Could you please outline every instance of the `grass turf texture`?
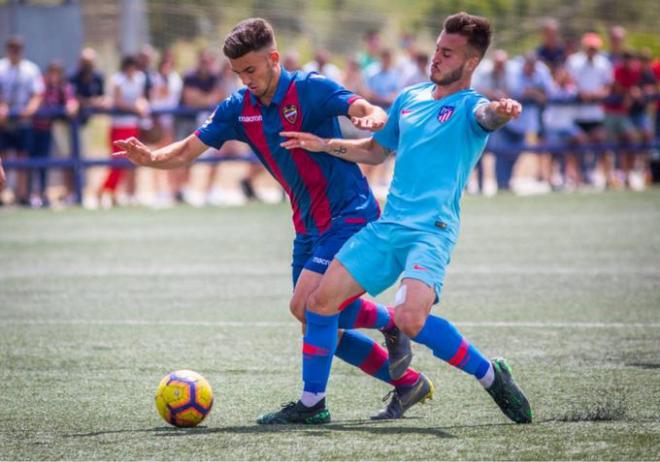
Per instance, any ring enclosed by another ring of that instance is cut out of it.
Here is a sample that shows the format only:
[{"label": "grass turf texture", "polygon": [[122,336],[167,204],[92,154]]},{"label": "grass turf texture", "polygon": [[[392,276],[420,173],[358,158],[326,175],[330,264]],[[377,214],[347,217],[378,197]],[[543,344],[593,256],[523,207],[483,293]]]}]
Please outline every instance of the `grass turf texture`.
[{"label": "grass turf texture", "polygon": [[[0,414],[0,459],[577,459],[659,459],[660,444],[660,189],[641,194],[555,195],[523,199],[505,195],[491,199],[465,198],[463,232],[448,272],[442,302],[433,311],[457,322],[462,331],[487,354],[507,357],[532,404],[536,423],[528,426],[510,425],[475,380],[434,358],[424,347],[416,346],[414,364],[435,382],[437,393],[430,405],[413,407],[405,420],[377,423],[368,420],[390,388],[337,360],[334,364],[328,400],[334,423],[321,427],[259,427],[253,422],[256,416],[298,396],[300,388],[300,331],[288,313],[291,231],[287,206],[254,205],[232,209],[175,209],[157,212],[141,209],[43,211],[0,210],[0,372],[2,387]],[[215,407],[201,428],[176,429],[161,422],[153,402],[157,383],[166,372],[182,368],[197,370],[207,378],[215,391]],[[380,300],[393,301],[392,289]]]}]

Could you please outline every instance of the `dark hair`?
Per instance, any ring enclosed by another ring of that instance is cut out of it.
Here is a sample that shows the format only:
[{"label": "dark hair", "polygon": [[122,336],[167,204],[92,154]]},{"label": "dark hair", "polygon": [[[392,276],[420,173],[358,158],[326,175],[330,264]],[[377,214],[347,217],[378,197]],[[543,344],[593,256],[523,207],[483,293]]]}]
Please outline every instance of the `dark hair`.
[{"label": "dark hair", "polygon": [[275,42],[272,26],[265,20],[261,18],[249,18],[237,24],[227,36],[224,41],[223,51],[226,57],[233,59],[239,58],[252,51],[258,51],[264,48],[273,46]]},{"label": "dark hair", "polygon": [[6,42],[6,48],[11,49],[17,50],[21,50],[24,46],[24,42],[22,37],[17,35],[14,35],[9,38]]},{"label": "dark hair", "polygon": [[490,45],[492,34],[490,22],[485,18],[468,14],[469,13],[461,12],[447,17],[443,25],[443,30],[449,34],[458,34],[467,38],[469,46],[476,50],[482,58]]},{"label": "dark hair", "polygon": [[120,66],[121,71],[125,71],[127,68],[132,67],[137,67],[138,63],[136,57],[133,55],[127,55],[123,57],[121,61]]}]

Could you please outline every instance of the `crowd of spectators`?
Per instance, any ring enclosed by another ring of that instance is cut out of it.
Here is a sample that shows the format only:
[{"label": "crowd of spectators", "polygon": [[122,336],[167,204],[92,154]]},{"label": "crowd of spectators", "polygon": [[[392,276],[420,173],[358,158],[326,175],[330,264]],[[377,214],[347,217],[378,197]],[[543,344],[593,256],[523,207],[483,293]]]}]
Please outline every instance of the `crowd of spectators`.
[{"label": "crowd of spectators", "polygon": [[[657,151],[656,137],[660,135],[659,60],[647,49],[634,50],[626,47],[626,32],[620,25],[610,28],[606,42],[597,32],[587,32],[577,41],[564,41],[556,20],[547,18],[540,27],[540,44],[535,50],[510,58],[505,50],[495,49],[483,60],[474,75],[473,88],[490,98],[513,97],[524,104],[521,117],[491,135],[484,158],[474,174],[467,191],[490,195],[503,188],[525,193],[561,190],[620,188],[643,189],[651,182],[650,159]],[[181,75],[177,72],[175,58],[169,50],[159,53],[147,46],[139,54],[122,58],[119,70],[107,78],[98,70],[96,52],[89,47],[82,50],[77,68],[68,78],[62,64],[54,59],[43,72],[23,55],[23,41],[15,36],[6,42],[6,56],[0,60],[0,159],[46,159],[52,155],[53,120],[77,117],[83,128],[97,111],[111,113],[108,153],[114,140],[135,136],[155,148],[191,134],[209,115],[209,110],[241,85],[226,61],[220,60],[217,52],[200,51],[195,67]],[[366,32],[361,52],[345,57],[342,69],[328,50],[318,49],[309,63],[302,63],[296,51],[283,52],[282,63],[289,71],[301,70],[321,73],[387,109],[404,87],[428,80],[429,53],[421,51],[413,35],[403,35],[397,49],[385,48],[377,31]],[[50,170],[41,165],[35,169],[18,169],[8,178],[15,204],[35,207],[48,206],[50,198],[46,193]],[[189,200],[190,170],[186,169],[155,173],[153,204],[163,206]],[[231,156],[248,161],[245,177],[240,180],[241,191],[249,201],[260,198],[254,181],[264,170],[246,145],[231,141],[219,151],[210,148],[205,157]],[[111,166],[95,192],[96,200],[117,203],[119,190],[130,202],[135,200],[135,170]],[[389,163],[363,170],[377,193],[387,190],[391,167]],[[217,189],[218,164],[211,163],[206,180],[203,203],[221,204],[222,192]],[[64,168],[62,202],[73,203],[73,178],[70,168]],[[365,136],[344,120],[341,126],[345,137]],[[183,108],[194,111],[193,117],[167,112]],[[523,157],[532,158],[523,174],[519,165]]]}]

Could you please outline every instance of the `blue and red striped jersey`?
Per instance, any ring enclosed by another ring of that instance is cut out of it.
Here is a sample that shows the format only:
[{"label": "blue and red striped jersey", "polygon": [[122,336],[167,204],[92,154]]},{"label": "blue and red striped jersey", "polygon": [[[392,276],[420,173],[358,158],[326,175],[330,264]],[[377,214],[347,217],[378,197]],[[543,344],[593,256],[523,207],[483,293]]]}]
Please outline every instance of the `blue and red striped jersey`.
[{"label": "blue and red striped jersey", "polygon": [[296,232],[302,234],[321,235],[337,220],[343,220],[349,223],[374,220],[379,215],[379,208],[366,180],[356,164],[324,153],[311,153],[302,149],[287,150],[279,145],[285,139],[278,134],[283,130],[309,132],[325,138],[341,137],[337,116],[348,115],[348,108],[359,97],[328,78],[315,73],[289,72],[282,68],[276,92],[270,105],[264,105],[246,88],[240,89],[219,104],[211,116],[195,133],[204,144],[218,148],[227,140],[239,140],[249,144],[266,168],[282,186],[288,195],[293,209],[293,219]]}]

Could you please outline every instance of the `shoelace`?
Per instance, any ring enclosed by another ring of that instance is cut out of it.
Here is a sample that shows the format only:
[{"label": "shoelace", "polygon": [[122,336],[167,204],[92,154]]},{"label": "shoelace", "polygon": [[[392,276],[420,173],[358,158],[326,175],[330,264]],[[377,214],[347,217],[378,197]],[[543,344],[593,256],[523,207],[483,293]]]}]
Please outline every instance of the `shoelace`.
[{"label": "shoelace", "polygon": [[396,343],[398,342],[398,333],[395,328],[390,331],[382,331],[386,341],[381,343],[381,346],[386,347],[387,347],[387,342]]},{"label": "shoelace", "polygon": [[282,411],[286,411],[296,407],[296,402],[291,401],[293,402],[283,403],[281,404],[282,410]]},{"label": "shoelace", "polygon": [[399,399],[399,395],[397,389],[395,388],[391,390],[382,398],[383,403],[384,402],[387,402],[392,396],[396,396],[397,399]]}]

